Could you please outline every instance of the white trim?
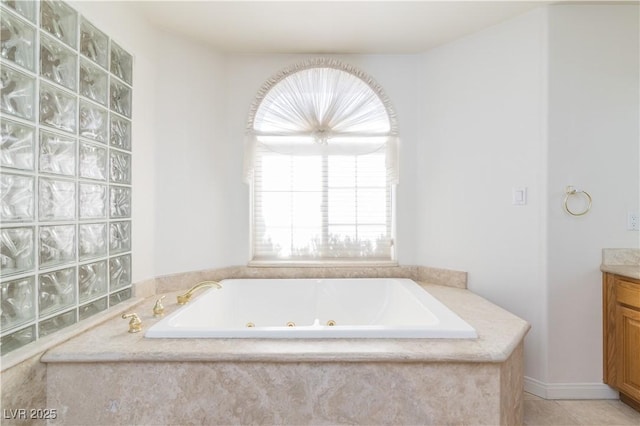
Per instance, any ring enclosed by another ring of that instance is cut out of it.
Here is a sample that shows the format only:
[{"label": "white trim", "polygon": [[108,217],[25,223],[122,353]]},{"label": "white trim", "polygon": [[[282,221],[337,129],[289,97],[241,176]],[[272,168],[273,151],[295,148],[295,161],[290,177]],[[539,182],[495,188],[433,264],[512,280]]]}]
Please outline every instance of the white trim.
[{"label": "white trim", "polygon": [[617,391],[603,383],[545,383],[529,377],[524,377],[524,390],[527,392],[545,399],[553,400],[564,399],[572,400],[585,399],[619,399],[619,395]]},{"label": "white trim", "polygon": [[332,260],[320,261],[309,261],[305,260],[301,261],[289,260],[284,260],[280,261],[270,260],[260,261],[262,260],[252,260],[248,262],[247,266],[252,267],[311,267],[319,268],[328,267],[398,267],[399,263],[395,260],[364,260],[360,261],[352,260],[336,261]]}]

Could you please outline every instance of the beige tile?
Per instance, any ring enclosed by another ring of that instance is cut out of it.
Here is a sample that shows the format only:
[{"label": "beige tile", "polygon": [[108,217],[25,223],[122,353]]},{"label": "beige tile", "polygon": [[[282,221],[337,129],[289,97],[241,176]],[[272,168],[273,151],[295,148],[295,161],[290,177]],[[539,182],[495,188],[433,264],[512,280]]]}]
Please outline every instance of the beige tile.
[{"label": "beige tile", "polygon": [[557,401],[558,405],[565,409],[574,418],[582,425],[632,425],[636,426],[640,424],[637,419],[634,419],[626,413],[610,404],[605,400],[569,400],[565,401]]},{"label": "beige tile", "polygon": [[619,400],[607,400],[606,402],[617,410],[619,411],[633,420],[635,425],[640,425],[640,412],[634,409],[628,405],[624,403]]},{"label": "beige tile", "polygon": [[534,426],[553,425],[577,425],[579,424],[570,414],[566,409],[560,406],[557,402],[549,400],[529,400],[525,399],[524,404],[524,425]]},{"label": "beige tile", "polygon": [[540,401],[544,401],[544,399],[533,394],[526,392],[523,393],[524,399],[525,400],[531,400]]},{"label": "beige tile", "polygon": [[[78,425],[95,424],[105,425],[128,424],[154,425],[159,424],[276,424],[295,425],[310,424],[413,425],[424,424],[443,425],[447,424],[500,425],[500,392],[499,367],[490,363],[480,365],[469,363],[399,363],[323,362],[319,363],[247,362],[185,362],[138,363],[106,362],[93,364],[56,363],[47,365],[47,407],[59,407],[57,423]],[[95,385],[95,377],[100,377],[100,386]],[[512,426],[520,422],[501,422]]]}]

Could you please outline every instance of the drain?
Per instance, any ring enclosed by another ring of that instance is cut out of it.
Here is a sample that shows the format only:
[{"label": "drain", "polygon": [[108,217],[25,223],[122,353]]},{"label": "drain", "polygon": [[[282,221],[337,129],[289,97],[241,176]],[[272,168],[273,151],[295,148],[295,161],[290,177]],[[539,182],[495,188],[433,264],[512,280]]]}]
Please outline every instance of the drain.
[{"label": "drain", "polygon": [[251,328],[255,327],[255,324],[252,322],[248,322],[246,325],[247,328]]},{"label": "drain", "polygon": [[289,327],[295,327],[295,323],[291,321],[289,322],[287,322],[286,326]]},{"label": "drain", "polygon": [[335,326],[336,324],[337,323],[333,320],[328,320],[330,321],[327,321],[326,325],[329,326]]}]

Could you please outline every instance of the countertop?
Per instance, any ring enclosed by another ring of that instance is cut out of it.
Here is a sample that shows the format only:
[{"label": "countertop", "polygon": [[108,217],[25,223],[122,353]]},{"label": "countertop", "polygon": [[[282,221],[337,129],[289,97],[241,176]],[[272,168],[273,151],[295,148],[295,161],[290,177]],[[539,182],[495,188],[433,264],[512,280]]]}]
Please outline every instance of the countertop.
[{"label": "countertop", "polygon": [[600,269],[603,272],[611,273],[622,276],[635,279],[640,279],[640,249],[630,248],[605,248],[602,252],[602,263]]},{"label": "countertop", "polygon": [[[152,339],[144,337],[144,332],[133,334],[127,332],[128,323],[119,316],[111,319],[82,334],[77,336],[45,353],[41,360],[46,363],[66,363],[168,361],[253,362],[363,362],[374,361],[417,362],[504,362],[528,332],[530,325],[525,321],[468,290],[425,283],[419,283],[428,291],[474,327],[478,334],[478,339]],[[145,330],[160,319],[152,316],[152,307],[158,295],[145,299],[132,309],[141,317]],[[179,292],[169,292],[164,300],[167,315],[178,308],[175,297]]]}]

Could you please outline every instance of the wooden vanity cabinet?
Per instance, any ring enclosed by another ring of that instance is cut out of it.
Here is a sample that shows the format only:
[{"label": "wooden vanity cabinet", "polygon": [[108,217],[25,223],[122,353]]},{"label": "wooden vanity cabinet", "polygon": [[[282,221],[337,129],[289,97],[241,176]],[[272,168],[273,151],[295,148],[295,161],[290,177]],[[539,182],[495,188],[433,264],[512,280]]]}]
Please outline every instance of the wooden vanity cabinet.
[{"label": "wooden vanity cabinet", "polygon": [[640,280],[604,272],[603,279],[603,353],[604,382],[618,390],[622,401],[640,411]]}]

